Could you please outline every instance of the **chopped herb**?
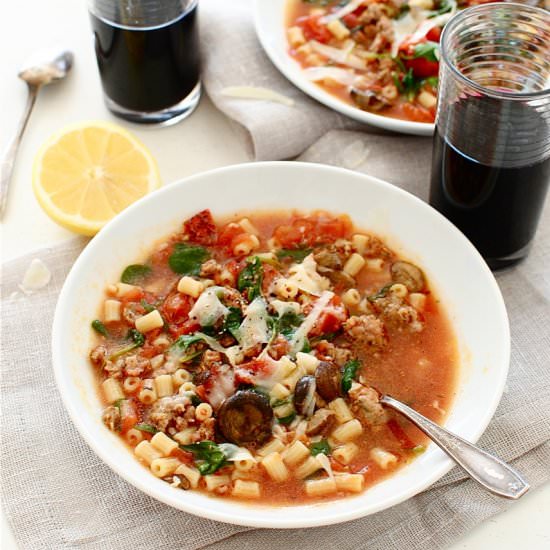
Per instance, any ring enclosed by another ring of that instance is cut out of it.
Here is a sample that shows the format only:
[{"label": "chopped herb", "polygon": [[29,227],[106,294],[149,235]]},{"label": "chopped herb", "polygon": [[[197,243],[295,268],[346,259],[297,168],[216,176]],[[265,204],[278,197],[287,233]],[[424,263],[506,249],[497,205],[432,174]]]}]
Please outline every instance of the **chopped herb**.
[{"label": "chopped herb", "polygon": [[153,434],[156,434],[159,430],[152,425],[150,424],[144,423],[140,423],[142,424],[135,424],[134,428],[141,431]]},{"label": "chopped herb", "polygon": [[307,336],[304,340],[304,343],[301,352],[304,353],[310,353],[312,350],[309,340],[308,341]]},{"label": "chopped herb", "polygon": [[441,0],[441,1],[437,10],[430,11],[428,16],[426,17],[429,18],[433,18],[439,15],[441,15],[447,13],[451,11],[453,7],[453,4],[447,0]]},{"label": "chopped herb", "polygon": [[191,401],[192,405],[196,407],[203,402],[202,401],[196,394],[193,394],[191,397]]},{"label": "chopped herb", "polygon": [[416,455],[419,455],[425,452],[426,451],[426,447],[423,445],[417,445],[411,449],[411,452]]},{"label": "chopped herb", "polygon": [[276,256],[280,259],[287,258],[287,257],[293,259],[295,262],[300,263],[312,252],[312,248],[299,248],[295,249],[281,249],[276,252]]},{"label": "chopped herb", "polygon": [[436,89],[437,89],[439,81],[438,77],[436,76],[433,76],[426,78],[422,81],[422,85],[426,84]]},{"label": "chopped herb", "polygon": [[152,270],[151,267],[145,265],[139,264],[133,264],[126,267],[122,273],[120,279],[122,283],[131,284],[135,284],[143,280],[146,276],[150,274]]},{"label": "chopped herb", "polygon": [[197,464],[198,469],[201,475],[208,475],[212,474],[226,464],[226,456],[218,445],[212,441],[206,440],[194,444],[179,446],[183,449],[192,453]]},{"label": "chopped herb", "polygon": [[247,259],[247,265],[243,268],[239,274],[237,284],[238,290],[246,294],[247,301],[252,302],[257,297],[261,295],[261,289],[263,277],[263,269],[261,261],[256,255],[255,257]]},{"label": "chopped herb", "polygon": [[115,352],[109,356],[109,360],[114,360],[138,347],[143,346],[145,342],[145,338],[143,334],[135,329],[130,329],[127,334],[126,339],[131,342],[131,344]]},{"label": "chopped herb", "polygon": [[292,413],[284,417],[278,418],[278,422],[281,424],[286,425],[290,424],[296,417],[296,412],[292,412]]},{"label": "chopped herb", "polygon": [[432,62],[439,62],[439,45],[435,42],[428,41],[416,44],[414,48],[413,58],[424,58]]},{"label": "chopped herb", "polygon": [[274,400],[271,404],[271,407],[274,408],[285,405],[289,404],[292,400],[291,396],[283,399],[278,399]]},{"label": "chopped herb", "polygon": [[174,248],[174,250],[170,256],[168,262],[171,269],[176,273],[184,275],[199,275],[202,263],[208,259],[210,255],[208,251],[204,247],[188,245],[184,243],[177,243]]},{"label": "chopped herb", "polygon": [[344,394],[348,393],[351,387],[353,380],[356,375],[357,371],[360,366],[360,362],[355,359],[349,361],[344,365],[343,370],[341,381],[341,387]]},{"label": "chopped herb", "polygon": [[224,320],[223,327],[223,332],[228,332],[237,339],[239,332],[239,328],[242,322],[243,318],[242,312],[238,307],[229,306],[229,311]]},{"label": "chopped herb", "polygon": [[[407,70],[401,58],[397,57],[392,57],[392,59],[398,66],[401,72],[405,73],[408,71]],[[397,77],[396,73],[393,73],[394,81]],[[400,85],[401,85],[400,81],[399,84]]]},{"label": "chopped herb", "polygon": [[401,80],[402,89],[404,94],[410,102],[416,95],[420,87],[420,81],[414,77],[413,71],[411,67]]},{"label": "chopped herb", "polygon": [[92,321],[91,326],[95,331],[102,335],[106,337],[108,336],[108,333],[106,328],[104,324],[100,321],[96,319],[96,320]]},{"label": "chopped herb", "polygon": [[113,404],[114,408],[115,406],[121,413],[121,403],[126,399],[122,398],[119,398],[121,399],[117,399]]},{"label": "chopped herb", "polygon": [[150,304],[143,299],[140,302],[142,306],[145,310],[148,314],[149,313],[155,310],[156,308],[154,305]]},{"label": "chopped herb", "polygon": [[315,456],[322,453],[327,456],[331,453],[331,448],[326,438],[312,444],[310,448],[311,455]]},{"label": "chopped herb", "polygon": [[377,299],[384,298],[387,294],[389,290],[394,283],[389,283],[381,288],[379,291],[372,295],[367,297],[367,298],[369,302],[373,302],[377,300]]}]

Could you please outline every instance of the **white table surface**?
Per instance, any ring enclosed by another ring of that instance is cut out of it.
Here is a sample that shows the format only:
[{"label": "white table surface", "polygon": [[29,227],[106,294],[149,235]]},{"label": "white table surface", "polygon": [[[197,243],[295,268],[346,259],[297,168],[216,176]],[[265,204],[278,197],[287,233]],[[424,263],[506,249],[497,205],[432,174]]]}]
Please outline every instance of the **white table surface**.
[{"label": "white table surface", "polygon": [[[76,60],[74,69],[67,81],[42,90],[18,156],[8,208],[2,226],[2,262],[35,249],[70,238],[72,234],[53,223],[40,209],[31,190],[31,167],[34,154],[41,143],[49,134],[66,124],[85,119],[113,119],[104,107],[93,52],[91,35],[83,0],[31,0],[31,2],[10,2],[3,6],[0,28],[0,147],[4,148],[15,127],[25,101],[25,85],[16,78],[18,67],[30,53],[45,46],[66,45],[75,52]],[[233,131],[227,119],[204,97],[198,109],[187,121],[169,128],[145,129],[132,125],[126,125],[141,138],[157,158],[164,184],[191,174],[217,167],[247,161],[245,145]],[[453,546],[454,550],[476,550],[497,548],[506,550],[550,548],[550,483],[526,496],[507,511],[482,524]],[[16,544],[6,518],[2,513],[0,547],[4,550],[16,550]]]}]

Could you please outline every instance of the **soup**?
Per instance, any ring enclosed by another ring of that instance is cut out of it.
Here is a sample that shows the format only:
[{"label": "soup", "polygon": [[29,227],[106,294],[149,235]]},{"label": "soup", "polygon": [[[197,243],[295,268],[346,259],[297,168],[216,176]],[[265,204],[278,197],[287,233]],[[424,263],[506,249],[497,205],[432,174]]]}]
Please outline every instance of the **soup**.
[{"label": "soup", "polygon": [[453,399],[457,366],[455,339],[444,312],[421,268],[397,256],[379,237],[355,228],[347,216],[316,212],[305,215],[300,213],[262,212],[215,221],[208,209],[183,222],[181,229],[156,246],[142,263],[126,266],[119,281],[108,286],[100,317],[91,323],[99,341],[89,354],[105,405],[103,420],[107,427],[122,436],[145,467],[178,490],[200,490],[225,498],[252,499],[269,504],[294,504],[341,497],[360,492],[396,471],[425,451],[427,440],[416,428],[379,404],[378,391],[390,394],[435,421],[442,423]]},{"label": "soup", "polygon": [[290,55],[300,63],[306,77],[340,99],[363,110],[394,118],[412,121],[431,123],[435,120],[440,52],[439,41],[443,26],[458,9],[485,2],[482,0],[363,0],[288,0],[287,33]]}]

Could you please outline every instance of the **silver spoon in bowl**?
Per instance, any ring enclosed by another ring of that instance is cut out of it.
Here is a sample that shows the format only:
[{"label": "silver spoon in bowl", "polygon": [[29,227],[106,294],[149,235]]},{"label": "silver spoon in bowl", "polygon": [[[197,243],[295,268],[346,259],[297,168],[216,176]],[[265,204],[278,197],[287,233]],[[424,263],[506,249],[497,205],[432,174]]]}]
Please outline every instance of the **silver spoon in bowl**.
[{"label": "silver spoon in bowl", "polygon": [[72,52],[65,50],[52,52],[45,60],[45,54],[41,55],[38,62],[36,55],[27,62],[17,75],[28,84],[28,94],[26,106],[15,135],[6,152],[0,168],[0,220],[3,215],[7,201],[9,186],[18,149],[38,93],[41,87],[64,78],[71,69],[74,58]]},{"label": "silver spoon in bowl", "polygon": [[515,469],[496,457],[439,426],[405,404],[387,395],[380,395],[378,402],[400,413],[414,424],[445,452],[449,457],[465,470],[467,474],[487,489],[493,493],[506,498],[517,500],[529,490],[530,486]]}]

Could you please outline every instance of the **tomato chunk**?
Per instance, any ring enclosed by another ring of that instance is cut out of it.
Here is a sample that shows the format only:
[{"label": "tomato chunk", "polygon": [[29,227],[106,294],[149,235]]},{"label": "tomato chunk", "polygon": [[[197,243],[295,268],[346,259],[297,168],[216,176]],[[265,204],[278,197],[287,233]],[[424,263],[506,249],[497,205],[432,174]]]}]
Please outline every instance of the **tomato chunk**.
[{"label": "tomato chunk", "polygon": [[121,433],[124,434],[129,430],[134,427],[138,420],[138,414],[137,409],[132,399],[124,400],[120,402],[121,424]]},{"label": "tomato chunk", "polygon": [[215,244],[217,237],[217,228],[210,211],[211,210],[205,209],[183,223],[184,234],[189,237],[189,241],[197,244],[206,245],[210,245]]},{"label": "tomato chunk", "polygon": [[184,295],[178,292],[175,292],[168,295],[165,300],[160,309],[163,318],[169,323],[180,323],[186,320],[191,309],[194,303],[194,299],[190,296]]}]

